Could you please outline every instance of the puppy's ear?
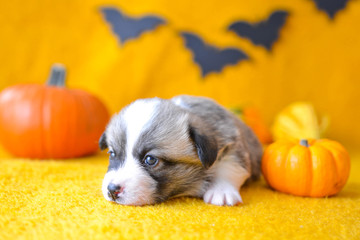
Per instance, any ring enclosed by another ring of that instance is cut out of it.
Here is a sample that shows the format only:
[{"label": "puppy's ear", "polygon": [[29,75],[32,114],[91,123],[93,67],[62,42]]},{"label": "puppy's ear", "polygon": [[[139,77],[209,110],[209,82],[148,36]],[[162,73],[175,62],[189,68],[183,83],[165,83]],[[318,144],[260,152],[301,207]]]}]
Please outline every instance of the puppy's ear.
[{"label": "puppy's ear", "polygon": [[104,149],[108,148],[106,135],[105,131],[101,136],[99,140],[99,146],[101,150],[106,150]]},{"label": "puppy's ear", "polygon": [[194,126],[190,125],[189,128],[189,132],[190,136],[194,143],[196,147],[198,155],[204,167],[207,169],[212,166],[212,165],[215,161],[217,159],[218,149],[216,141],[214,137],[213,137],[209,134],[205,134]]}]

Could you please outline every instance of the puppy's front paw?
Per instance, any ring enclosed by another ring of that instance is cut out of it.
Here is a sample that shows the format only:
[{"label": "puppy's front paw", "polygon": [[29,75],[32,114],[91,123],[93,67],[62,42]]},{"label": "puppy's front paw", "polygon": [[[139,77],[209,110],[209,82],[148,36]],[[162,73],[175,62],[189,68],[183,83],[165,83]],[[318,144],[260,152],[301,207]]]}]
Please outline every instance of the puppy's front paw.
[{"label": "puppy's front paw", "polygon": [[242,199],[238,190],[234,188],[231,184],[226,182],[221,182],[223,183],[217,183],[206,191],[203,198],[205,202],[210,204],[222,206],[227,205],[231,206],[236,205],[240,203],[242,203]]}]

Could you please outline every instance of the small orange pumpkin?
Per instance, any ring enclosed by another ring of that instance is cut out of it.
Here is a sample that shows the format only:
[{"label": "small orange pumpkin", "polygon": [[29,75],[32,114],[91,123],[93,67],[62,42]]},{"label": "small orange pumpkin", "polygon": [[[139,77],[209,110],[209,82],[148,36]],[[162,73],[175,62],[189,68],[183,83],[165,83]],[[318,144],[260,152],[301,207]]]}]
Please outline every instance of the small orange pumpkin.
[{"label": "small orange pumpkin", "polygon": [[262,172],[266,181],[272,188],[281,192],[287,193],[299,196],[320,197],[335,195],[343,188],[349,176],[350,168],[350,158],[348,153],[342,145],[335,141],[324,139],[319,140],[303,140],[299,141],[289,140],[280,140],[268,146],[264,153],[262,160]]},{"label": "small orange pumpkin", "polygon": [[82,90],[72,89],[67,89],[64,87],[65,75],[65,70],[60,64],[53,67],[50,79],[47,85],[29,84],[21,84],[9,87],[4,90],[0,93],[0,141],[4,148],[12,154],[19,157],[36,158],[66,158],[77,157],[92,154],[98,150],[97,142],[103,131],[109,119],[109,114],[103,103],[97,98]]},{"label": "small orange pumpkin", "polygon": [[273,142],[273,139],[270,130],[267,126],[259,111],[256,107],[252,106],[245,106],[247,107],[239,108],[241,107],[232,108],[231,110],[240,118],[251,128],[262,144],[269,144]]}]

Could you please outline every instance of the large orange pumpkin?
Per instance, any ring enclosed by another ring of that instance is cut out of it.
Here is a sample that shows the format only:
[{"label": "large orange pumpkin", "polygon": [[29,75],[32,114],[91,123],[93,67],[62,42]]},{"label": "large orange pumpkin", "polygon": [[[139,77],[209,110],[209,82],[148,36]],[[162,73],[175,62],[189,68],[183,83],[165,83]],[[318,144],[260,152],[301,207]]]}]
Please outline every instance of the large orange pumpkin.
[{"label": "large orange pumpkin", "polygon": [[64,88],[65,70],[62,66],[58,65],[53,67],[51,76],[47,85],[29,84],[21,84],[9,87],[4,90],[0,93],[0,141],[4,148],[15,156],[33,158],[66,158],[77,157],[91,154],[97,151],[97,142],[107,123],[109,118],[108,111],[102,102],[97,98],[82,90]]},{"label": "large orange pumpkin", "polygon": [[281,140],[272,144],[265,150],[262,161],[262,171],[265,179],[270,186],[274,189],[282,192],[300,196],[319,197],[330,196],[339,192],[343,187],[348,179],[350,168],[350,158],[348,153],[342,145],[335,141],[324,139],[319,140],[303,140],[299,141],[287,140]]}]

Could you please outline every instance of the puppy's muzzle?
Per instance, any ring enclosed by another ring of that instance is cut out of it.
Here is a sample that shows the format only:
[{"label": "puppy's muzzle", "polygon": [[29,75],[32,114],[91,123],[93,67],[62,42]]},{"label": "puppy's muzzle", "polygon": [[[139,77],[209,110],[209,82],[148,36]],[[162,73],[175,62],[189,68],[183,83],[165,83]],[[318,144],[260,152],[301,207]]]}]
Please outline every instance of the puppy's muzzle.
[{"label": "puppy's muzzle", "polygon": [[123,192],[124,191],[124,187],[122,187],[122,186],[111,183],[110,183],[107,188],[108,190],[108,194],[110,198],[114,201],[116,201],[120,196]]}]

